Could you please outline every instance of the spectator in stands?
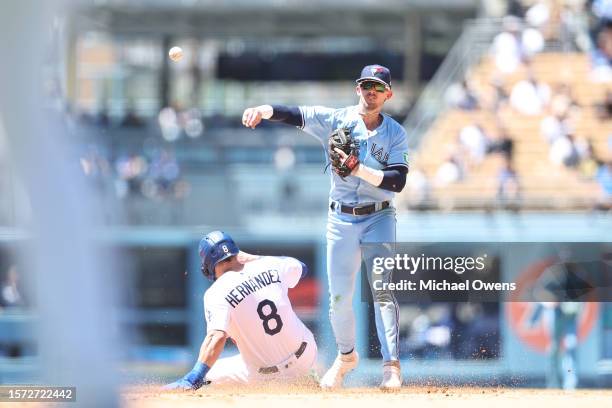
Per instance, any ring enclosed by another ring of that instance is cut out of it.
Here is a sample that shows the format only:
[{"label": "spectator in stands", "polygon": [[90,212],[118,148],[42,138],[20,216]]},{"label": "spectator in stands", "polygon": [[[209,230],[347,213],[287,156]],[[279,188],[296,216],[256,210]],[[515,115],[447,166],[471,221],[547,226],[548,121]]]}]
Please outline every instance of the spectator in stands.
[{"label": "spectator in stands", "polygon": [[500,169],[497,176],[497,200],[500,207],[507,209],[518,209],[520,200],[520,186],[517,174],[513,167],[510,159],[504,158]]},{"label": "spectator in stands", "polygon": [[152,188],[146,192],[143,189],[143,193],[150,198],[164,198],[174,196],[174,187],[180,177],[180,167],[174,155],[166,149],[161,149],[155,156],[149,167],[149,171],[147,175],[147,187]]},{"label": "spectator in stands", "polygon": [[180,137],[182,130],[180,122],[180,116],[181,108],[176,104],[173,106],[168,106],[161,109],[158,115],[158,121],[160,128],[162,136],[165,140],[171,142],[176,141]]},{"label": "spectator in stands", "polygon": [[22,307],[25,305],[24,300],[21,294],[19,283],[19,276],[16,265],[11,265],[8,270],[7,274],[3,283],[2,284],[0,294],[0,305],[6,308],[17,307]]},{"label": "spectator in stands", "polygon": [[568,134],[556,139],[552,144],[549,155],[550,160],[555,164],[560,166],[562,165],[569,168],[573,168],[578,165],[580,158],[575,144],[573,134]]},{"label": "spectator in stands", "polygon": [[513,72],[524,63],[543,50],[545,42],[541,31],[530,23],[530,26],[524,27],[522,19],[509,15],[503,18],[503,31],[494,38],[492,49],[497,69],[500,73],[508,74]]},{"label": "spectator in stands", "polygon": [[435,177],[435,184],[438,186],[445,186],[462,180],[464,176],[461,162],[458,157],[457,154],[451,151],[448,154],[444,162],[440,166],[437,171]]},{"label": "spectator in stands", "polygon": [[203,134],[204,130],[204,123],[201,112],[195,108],[191,108],[185,112],[184,117],[185,117],[184,122],[185,122],[184,127],[185,134],[190,138],[198,138]]},{"label": "spectator in stands", "polygon": [[430,197],[430,186],[429,181],[425,173],[417,166],[412,166],[411,170],[408,174],[406,184],[408,192],[405,196],[407,199],[409,208],[413,208],[417,210],[425,210],[429,207]]},{"label": "spectator in stands", "polygon": [[533,27],[538,29],[543,35],[547,39],[559,38],[563,41],[575,39],[582,50],[585,50],[588,42],[586,38],[578,38],[584,29],[585,24],[583,20],[585,3],[586,0],[537,0],[530,1],[531,5],[525,14],[525,20]]},{"label": "spectator in stands", "polygon": [[447,91],[445,97],[448,106],[453,108],[470,111],[479,109],[480,105],[478,95],[471,84],[465,79],[462,82],[451,85]]},{"label": "spectator in stands", "polygon": [[601,120],[608,120],[612,119],[612,89],[607,89],[604,100],[596,105],[597,117]]},{"label": "spectator in stands", "polygon": [[594,151],[593,145],[591,139],[587,137],[576,137],[575,144],[580,160],[584,160],[595,156]]},{"label": "spectator in stands", "polygon": [[525,8],[523,4],[522,5],[523,0],[482,0],[480,3],[480,10],[483,15],[487,17],[498,18],[510,15],[520,18],[524,18]]},{"label": "spectator in stands", "polygon": [[494,38],[492,48],[492,53],[494,57],[496,67],[498,71],[504,74],[509,74],[515,71],[525,60],[525,51],[522,43],[521,32],[521,20],[513,16],[506,16],[503,20],[503,31]]},{"label": "spectator in stands", "polygon": [[[3,308],[7,310],[12,309],[22,308],[26,306],[26,303],[22,294],[19,282],[19,275],[17,266],[13,264],[9,268],[3,282],[0,285],[0,312],[2,312]],[[24,345],[19,342],[15,343],[11,341],[4,343],[0,343],[0,356],[13,357],[18,357],[24,354]]]},{"label": "spectator in stands", "polygon": [[188,197],[191,192],[191,184],[187,181],[183,179],[180,179],[175,183],[173,193],[174,191],[174,199],[179,201],[184,199]]},{"label": "spectator in stands", "polygon": [[110,164],[100,151],[100,147],[94,144],[87,146],[80,158],[81,169],[88,180],[90,185],[98,191],[103,192],[106,186],[106,182],[111,179],[111,169]]},{"label": "spectator in stands", "polygon": [[127,109],[125,115],[121,121],[120,126],[130,128],[138,128],[144,126],[144,122],[137,114],[133,106],[130,104]]},{"label": "spectator in stands", "polygon": [[599,19],[600,23],[600,27],[608,23],[608,22],[612,22],[612,0],[592,0],[592,11],[595,16]]},{"label": "spectator in stands", "polygon": [[145,157],[137,154],[132,154],[128,156],[122,156],[118,158],[115,164],[115,168],[118,175],[118,178],[116,182],[117,195],[121,198],[125,197],[129,194],[133,195],[141,193],[141,187],[144,177],[148,170],[148,163]]},{"label": "spectator in stands", "polygon": [[112,124],[110,119],[108,105],[104,102],[98,102],[98,108],[93,115],[92,120],[92,124],[99,127],[103,128],[107,128]]},{"label": "spectator in stands", "polygon": [[579,174],[583,179],[592,180],[595,176],[598,170],[600,164],[596,156],[592,142],[589,138],[581,137],[576,140],[575,144],[579,158],[578,170]]},{"label": "spectator in stands", "polygon": [[506,0],[507,5],[507,9],[506,13],[508,16],[512,16],[516,18],[522,19],[525,15],[525,8],[524,1],[522,0]]},{"label": "spectator in stands", "polygon": [[488,144],[487,149],[487,154],[494,154],[498,153],[507,160],[511,161],[513,157],[513,153],[514,143],[507,130],[503,125],[498,125],[497,131],[493,133],[493,135]]},{"label": "spectator in stands", "polygon": [[544,48],[545,43],[544,38],[542,34],[537,28],[531,27],[526,27],[523,31],[521,35],[521,40],[524,54],[524,58],[529,60],[536,54],[541,52]]},{"label": "spectator in stands", "polygon": [[578,299],[585,293],[577,292],[576,288],[584,287],[585,281],[581,278],[587,275],[583,262],[577,261],[577,254],[568,246],[559,245],[556,250],[558,255],[551,265],[545,268],[531,287],[533,297],[539,301],[534,304],[535,308],[529,319],[532,327],[545,323],[550,331],[550,343],[549,348],[550,364],[547,371],[546,379],[548,388],[562,388],[566,390],[572,390],[576,388],[578,381],[577,371],[578,363],[578,324],[584,303],[578,301],[574,302],[567,301],[573,299]]},{"label": "spectator in stands", "polygon": [[597,42],[592,52],[591,57],[593,68],[593,75],[595,80],[608,81],[612,78],[612,21],[607,21],[597,36]]},{"label": "spectator in stands", "polygon": [[470,161],[475,164],[479,164],[484,159],[489,141],[487,136],[482,126],[478,122],[461,129],[459,133],[459,144],[468,151]]},{"label": "spectator in stands", "polygon": [[596,180],[599,186],[600,190],[600,197],[598,202],[596,206],[597,209],[607,211],[612,210],[612,159],[609,159],[606,163],[602,164],[599,168],[596,175]]},{"label": "spectator in stands", "polygon": [[560,22],[559,31],[559,36],[563,42],[573,44],[577,50],[587,52],[591,47],[592,42],[588,27],[588,19],[585,12],[587,1],[593,0],[565,0],[559,11]]},{"label": "spectator in stands", "polygon": [[545,0],[536,0],[527,10],[525,13],[525,20],[529,25],[543,34],[546,33],[546,37],[550,39],[550,35],[555,11],[552,2]]},{"label": "spectator in stands", "polygon": [[567,83],[563,82],[555,85],[550,99],[550,103],[551,111],[556,112],[562,112],[569,113],[570,111],[579,107],[578,103],[575,98],[571,86]]},{"label": "spectator in stands", "polygon": [[569,124],[566,111],[556,111],[555,113],[544,117],[540,123],[540,134],[549,144],[553,144],[555,140],[564,136],[570,133],[571,125]]},{"label": "spectator in stands", "polygon": [[530,115],[530,116],[542,114],[550,101],[551,91],[549,86],[537,80],[531,72],[528,75],[527,79],[518,82],[512,89],[510,99],[512,108],[525,115]]},{"label": "spectator in stands", "polygon": [[489,105],[489,109],[491,109],[495,114],[505,107],[509,100],[509,95],[505,89],[503,77],[497,75],[492,78],[490,83],[491,93],[491,102]]}]

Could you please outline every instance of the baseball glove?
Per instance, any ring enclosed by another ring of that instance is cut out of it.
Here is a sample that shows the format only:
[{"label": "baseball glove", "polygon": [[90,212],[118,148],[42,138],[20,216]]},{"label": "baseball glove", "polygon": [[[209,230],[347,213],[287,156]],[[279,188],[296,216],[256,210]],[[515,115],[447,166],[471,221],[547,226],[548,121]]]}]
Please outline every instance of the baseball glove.
[{"label": "baseball glove", "polygon": [[[343,178],[351,174],[353,170],[359,163],[359,144],[354,138],[351,133],[352,129],[346,128],[340,128],[333,131],[328,138],[328,152],[330,163],[333,169],[339,176]],[[338,149],[346,154],[345,159],[334,149]]]}]

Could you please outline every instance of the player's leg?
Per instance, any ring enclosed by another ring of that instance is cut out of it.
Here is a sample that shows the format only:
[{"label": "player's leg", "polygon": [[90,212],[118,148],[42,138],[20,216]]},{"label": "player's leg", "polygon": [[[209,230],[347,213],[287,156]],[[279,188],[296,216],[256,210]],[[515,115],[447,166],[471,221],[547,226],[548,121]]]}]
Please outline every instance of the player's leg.
[{"label": "player's leg", "polygon": [[247,384],[253,380],[252,376],[249,371],[247,366],[242,358],[240,354],[234,356],[218,359],[207,374],[205,380],[210,381],[211,385]]},{"label": "player's leg", "polygon": [[558,306],[553,307],[555,308],[548,308],[543,311],[546,312],[546,317],[550,323],[551,333],[551,342],[549,352],[550,360],[547,381],[547,388],[560,388],[562,384],[562,375],[561,371],[562,369],[562,339],[563,333],[559,318],[560,310]]},{"label": "player's leg", "polygon": [[[386,270],[381,274],[373,274],[372,267],[374,257],[393,257],[395,253],[394,249],[396,230],[396,225],[394,209],[389,208],[378,213],[369,221],[369,225],[365,228],[362,238],[364,260],[366,264],[369,281],[372,285],[372,279],[382,280],[388,283],[391,279],[391,270]],[[398,339],[398,321],[399,315],[397,302],[392,291],[379,290],[373,291],[374,307],[378,337],[381,344],[381,353],[385,362],[399,360]],[[371,245],[376,243],[391,243],[394,245]]]},{"label": "player's leg", "polygon": [[563,336],[562,334],[564,354],[562,359],[563,389],[568,390],[573,390],[576,388],[578,381],[576,363],[577,365],[577,347],[578,343],[577,332],[577,313],[566,313],[563,309],[565,305],[562,303],[560,308],[562,312]]},{"label": "player's leg", "polygon": [[329,217],[327,227],[327,266],[330,301],[330,319],[340,353],[347,353],[355,348],[355,319],[353,307],[353,296],[356,276],[361,264],[361,251],[359,243],[359,226],[343,220],[342,216],[333,215]]},{"label": "player's leg", "polygon": [[[392,291],[382,290],[372,290],[374,311],[378,338],[381,345],[381,351],[384,367],[384,376],[382,386],[386,388],[393,388],[401,386],[401,376],[399,362],[399,307]],[[368,222],[368,226],[365,228],[362,238],[364,260],[366,264],[368,279],[371,286],[374,279],[390,282],[392,270],[387,270],[380,274],[374,274],[372,268],[374,257],[393,257],[395,253],[396,225],[395,211],[392,207],[375,214]],[[389,243],[392,245],[371,245],[376,243]]]},{"label": "player's leg", "polygon": [[352,304],[356,275],[359,270],[361,261],[361,252],[359,241],[362,225],[349,222],[349,216],[330,214],[327,227],[327,265],[330,300],[330,319],[338,347],[339,353],[335,361],[322,378],[320,384],[323,388],[333,388],[341,386],[345,375],[357,366],[358,356],[355,350],[355,318]]}]

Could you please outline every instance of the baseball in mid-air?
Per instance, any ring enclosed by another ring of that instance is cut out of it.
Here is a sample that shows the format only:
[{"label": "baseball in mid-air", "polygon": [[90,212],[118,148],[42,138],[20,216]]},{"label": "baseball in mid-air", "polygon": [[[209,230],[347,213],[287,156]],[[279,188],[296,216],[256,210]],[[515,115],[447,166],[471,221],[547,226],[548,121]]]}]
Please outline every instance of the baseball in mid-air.
[{"label": "baseball in mid-air", "polygon": [[182,59],[183,55],[183,51],[180,47],[176,46],[173,46],[169,51],[169,58],[174,61],[178,61]]}]

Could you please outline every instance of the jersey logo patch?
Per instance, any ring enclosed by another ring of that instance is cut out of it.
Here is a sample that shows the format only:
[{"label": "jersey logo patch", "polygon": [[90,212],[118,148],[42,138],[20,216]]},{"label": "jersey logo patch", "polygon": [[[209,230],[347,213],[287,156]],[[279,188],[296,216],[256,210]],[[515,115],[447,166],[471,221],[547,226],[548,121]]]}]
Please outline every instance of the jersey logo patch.
[{"label": "jersey logo patch", "polygon": [[403,156],[404,160],[406,164],[409,164],[409,157],[408,153],[404,153]]},{"label": "jersey logo patch", "polygon": [[389,155],[389,153],[385,153],[383,148],[382,147],[378,148],[377,144],[373,143],[370,150],[371,155],[381,164],[386,166],[388,161]]}]

